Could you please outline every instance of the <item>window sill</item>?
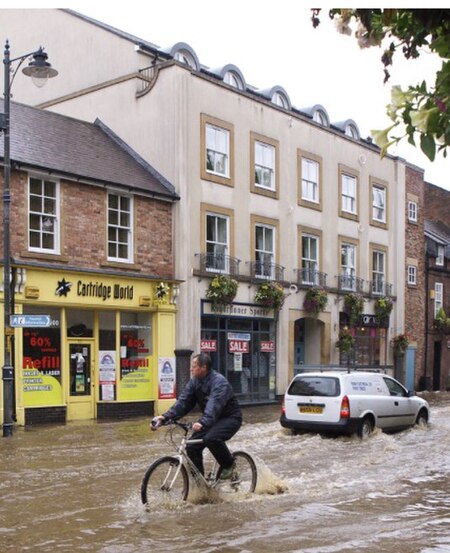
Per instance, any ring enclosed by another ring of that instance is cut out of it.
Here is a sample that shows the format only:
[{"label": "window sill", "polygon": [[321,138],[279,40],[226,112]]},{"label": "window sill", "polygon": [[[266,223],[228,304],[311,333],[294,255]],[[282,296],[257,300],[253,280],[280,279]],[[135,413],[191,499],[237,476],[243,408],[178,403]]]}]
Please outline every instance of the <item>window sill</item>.
[{"label": "window sill", "polygon": [[56,261],[64,263],[69,263],[69,258],[60,254],[54,253],[36,252],[27,250],[27,251],[20,252],[20,256],[23,258],[35,259],[51,261]]},{"label": "window sill", "polygon": [[100,263],[100,267],[111,268],[121,269],[126,270],[131,270],[141,272],[141,267],[135,263],[121,262],[105,261]]}]

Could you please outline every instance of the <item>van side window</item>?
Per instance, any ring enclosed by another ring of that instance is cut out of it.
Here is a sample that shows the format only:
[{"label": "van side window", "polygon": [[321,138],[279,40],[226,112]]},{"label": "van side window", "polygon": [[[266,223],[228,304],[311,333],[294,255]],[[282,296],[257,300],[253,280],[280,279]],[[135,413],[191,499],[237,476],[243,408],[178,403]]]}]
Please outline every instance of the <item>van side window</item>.
[{"label": "van side window", "polygon": [[404,397],[405,395],[405,391],[398,383],[393,380],[388,378],[384,378],[384,380],[388,388],[389,392],[391,396],[395,396]]}]

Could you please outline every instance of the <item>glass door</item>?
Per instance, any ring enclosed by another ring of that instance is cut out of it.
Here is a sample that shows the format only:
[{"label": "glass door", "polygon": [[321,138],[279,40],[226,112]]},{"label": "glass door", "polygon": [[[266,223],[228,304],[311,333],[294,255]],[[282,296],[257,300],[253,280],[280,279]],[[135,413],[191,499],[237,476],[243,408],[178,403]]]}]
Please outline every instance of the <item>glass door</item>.
[{"label": "glass door", "polygon": [[68,409],[67,420],[78,420],[94,418],[95,414],[94,407],[94,380],[92,372],[93,363],[92,356],[92,352],[93,344],[85,340],[81,341],[69,341],[68,346],[69,350],[68,354],[69,366],[69,390]]}]

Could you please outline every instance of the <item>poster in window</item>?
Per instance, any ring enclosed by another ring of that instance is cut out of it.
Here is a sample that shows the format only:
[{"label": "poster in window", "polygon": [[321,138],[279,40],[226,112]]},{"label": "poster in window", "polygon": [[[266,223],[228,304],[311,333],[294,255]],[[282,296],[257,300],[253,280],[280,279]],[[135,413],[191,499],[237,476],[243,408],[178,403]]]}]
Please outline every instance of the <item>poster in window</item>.
[{"label": "poster in window", "polygon": [[158,389],[158,393],[159,399],[176,399],[176,383],[175,360],[174,356],[169,358],[159,358],[158,363],[159,385]]}]

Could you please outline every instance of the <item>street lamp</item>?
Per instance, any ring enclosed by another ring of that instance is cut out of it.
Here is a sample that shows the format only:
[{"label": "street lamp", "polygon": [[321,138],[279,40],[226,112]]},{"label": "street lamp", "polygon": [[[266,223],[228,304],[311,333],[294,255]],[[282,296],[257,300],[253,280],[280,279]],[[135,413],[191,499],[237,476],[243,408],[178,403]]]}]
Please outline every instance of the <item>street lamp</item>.
[{"label": "street lamp", "polygon": [[[32,57],[32,61],[23,70],[24,74],[31,77],[33,81],[38,87],[42,87],[49,78],[55,77],[58,73],[47,61],[47,56],[42,47],[35,51],[16,58],[11,59],[9,42],[7,39],[5,46],[3,63],[4,67],[4,113],[0,115],[0,129],[4,135],[4,175],[3,198],[3,244],[4,266],[3,280],[4,296],[4,364],[2,369],[3,391],[3,437],[13,436],[14,378],[14,368],[12,364],[12,353],[9,345],[11,305],[11,281],[10,227],[10,174],[11,170],[10,155],[10,90],[15,77],[25,59]],[[17,66],[13,71],[12,64],[18,62]]]}]

